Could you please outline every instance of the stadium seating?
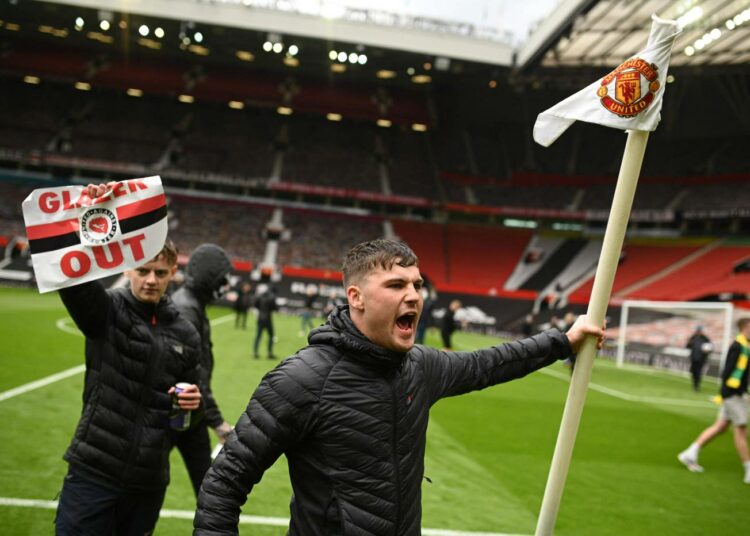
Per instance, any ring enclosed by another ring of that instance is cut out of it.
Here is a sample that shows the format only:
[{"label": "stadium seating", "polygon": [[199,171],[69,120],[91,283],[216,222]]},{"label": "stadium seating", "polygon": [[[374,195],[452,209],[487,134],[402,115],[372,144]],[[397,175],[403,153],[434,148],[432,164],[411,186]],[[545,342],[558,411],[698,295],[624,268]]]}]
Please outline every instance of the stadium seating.
[{"label": "stadium seating", "polygon": [[375,156],[375,139],[372,125],[355,122],[342,123],[327,121],[321,118],[292,117],[288,122],[289,128],[289,145],[284,154],[281,178],[286,182],[306,183],[377,192],[382,192],[379,173]]},{"label": "stadium seating", "polygon": [[[695,244],[687,245],[683,243],[672,244],[666,241],[656,243],[628,243],[624,246],[622,255],[613,284],[612,295],[620,297],[622,290],[648,277],[661,271],[700,249],[701,244]],[[569,295],[569,300],[574,303],[588,302],[593,284],[593,276]]]},{"label": "stadium seating", "polygon": [[678,296],[685,300],[691,300],[698,299],[706,295],[718,294],[725,292],[747,293],[748,289],[747,283],[750,279],[746,274],[734,274],[733,269],[736,264],[750,257],[750,246],[719,246],[696,258],[684,266],[651,283],[628,294],[628,298],[656,300],[673,300]]},{"label": "stadium seating", "polygon": [[256,263],[262,259],[265,248],[263,231],[271,215],[271,208],[259,205],[225,202],[174,195],[170,195],[169,205],[170,215],[170,234],[181,252],[187,254],[202,243],[209,242],[221,245],[232,258],[237,258]]},{"label": "stadium seating", "polygon": [[445,226],[431,223],[393,220],[395,233],[409,244],[420,258],[420,267],[437,286],[453,285],[473,288],[476,292],[501,291],[506,280],[510,275],[520,258],[532,234],[531,232],[474,225],[460,224]]},{"label": "stadium seating", "polygon": [[283,217],[283,225],[289,232],[289,239],[281,241],[279,246],[278,265],[283,266],[302,267],[319,269],[340,270],[344,254],[353,246],[363,241],[381,237],[383,233],[382,223],[379,219],[359,218],[336,214],[285,209]]}]

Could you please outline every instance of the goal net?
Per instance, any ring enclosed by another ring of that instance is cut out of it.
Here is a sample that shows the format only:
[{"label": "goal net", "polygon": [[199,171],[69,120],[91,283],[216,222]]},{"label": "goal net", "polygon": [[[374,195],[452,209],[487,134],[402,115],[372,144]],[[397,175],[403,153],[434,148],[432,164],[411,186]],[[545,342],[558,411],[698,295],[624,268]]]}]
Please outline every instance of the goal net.
[{"label": "goal net", "polygon": [[690,351],[687,347],[688,341],[699,326],[710,342],[702,348],[708,353],[705,375],[712,377],[719,377],[732,336],[733,305],[729,303],[709,302],[663,302],[632,300],[622,302],[620,325],[611,335],[617,340],[616,366],[621,367],[626,363],[655,367],[676,372],[688,372],[690,368]]}]

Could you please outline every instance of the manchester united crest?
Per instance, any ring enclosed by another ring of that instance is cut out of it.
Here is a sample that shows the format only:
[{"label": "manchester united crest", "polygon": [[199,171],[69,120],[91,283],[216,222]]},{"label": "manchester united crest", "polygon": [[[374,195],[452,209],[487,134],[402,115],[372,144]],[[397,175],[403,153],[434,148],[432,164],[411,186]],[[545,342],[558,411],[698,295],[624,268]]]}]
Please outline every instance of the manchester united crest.
[{"label": "manchester united crest", "polygon": [[626,61],[602,79],[601,84],[597,91],[603,106],[611,112],[621,117],[634,117],[646,110],[653,101],[660,86],[658,79],[658,69],[656,65],[636,57]]}]

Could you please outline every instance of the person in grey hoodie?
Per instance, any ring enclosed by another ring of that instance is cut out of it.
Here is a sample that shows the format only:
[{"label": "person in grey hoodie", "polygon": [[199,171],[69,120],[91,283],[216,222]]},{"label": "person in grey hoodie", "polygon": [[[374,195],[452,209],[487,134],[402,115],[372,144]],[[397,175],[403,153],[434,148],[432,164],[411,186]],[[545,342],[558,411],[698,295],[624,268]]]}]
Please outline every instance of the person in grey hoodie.
[{"label": "person in grey hoodie", "polygon": [[221,295],[229,287],[229,277],[232,267],[231,262],[226,252],[220,247],[214,244],[201,244],[192,252],[187,267],[186,283],[173,294],[172,300],[182,317],[189,321],[197,330],[201,337],[200,358],[202,373],[201,389],[206,405],[205,416],[203,420],[186,431],[173,434],[173,442],[180,452],[186,465],[196,496],[200,489],[201,483],[211,463],[211,448],[208,431],[209,426],[213,428],[222,444],[232,428],[224,419],[212,392],[211,383],[214,361],[212,347],[210,323],[206,313],[206,306]]}]

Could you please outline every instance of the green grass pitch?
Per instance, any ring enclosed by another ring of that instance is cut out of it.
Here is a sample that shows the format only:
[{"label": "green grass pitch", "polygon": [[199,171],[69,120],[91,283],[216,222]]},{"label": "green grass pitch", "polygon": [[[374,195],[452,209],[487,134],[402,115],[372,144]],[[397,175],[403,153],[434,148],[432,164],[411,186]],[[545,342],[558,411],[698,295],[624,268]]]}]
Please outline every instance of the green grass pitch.
[{"label": "green grass pitch", "polygon": [[[717,385],[707,383],[702,394],[693,394],[686,378],[629,369],[620,370],[601,358],[596,363],[577,440],[556,527],[557,535],[684,535],[747,534],[750,529],[750,486],[743,484],[740,463],[728,433],[702,452],[703,474],[691,474],[676,461],[676,454],[715,418],[716,407],[707,402]],[[568,371],[561,362],[521,380],[437,403],[431,412],[425,472],[432,482],[423,481],[423,527],[446,531],[515,534],[533,534],[568,388]],[[8,391],[82,364],[83,337],[77,335],[56,293],[42,295],[30,290],[0,289],[0,406],[5,424],[0,430],[0,533],[11,536],[53,534],[54,510],[43,505],[18,506],[16,500],[53,501],[59,490],[67,467],[62,458],[80,413],[83,375],[79,373],[9,398]],[[228,309],[211,309],[215,353],[214,392],[228,421],[235,422],[261,377],[275,362],[251,359],[254,324],[243,331],[235,328]],[[265,476],[244,507],[243,514],[287,518],[290,487],[283,457]],[[172,478],[164,509],[193,512],[195,501],[181,460],[175,452],[172,458]],[[287,356],[305,344],[297,317],[276,315],[277,355]],[[190,535],[191,520],[165,516],[158,522],[157,535]],[[459,332],[455,340],[461,350],[496,344],[497,339]],[[266,536],[286,534],[283,527],[243,523],[240,533]],[[439,345],[437,333],[428,333],[428,344]]]}]

